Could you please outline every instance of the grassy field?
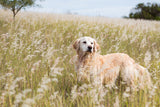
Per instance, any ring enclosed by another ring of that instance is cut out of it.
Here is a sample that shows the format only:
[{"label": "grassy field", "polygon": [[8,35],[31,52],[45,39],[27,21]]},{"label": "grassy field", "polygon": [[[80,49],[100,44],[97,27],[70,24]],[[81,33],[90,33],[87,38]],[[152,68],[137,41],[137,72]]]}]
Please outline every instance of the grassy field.
[{"label": "grassy field", "polygon": [[[25,12],[18,14],[14,23],[12,20],[12,13],[8,11],[4,11],[0,10],[0,107],[20,107],[18,106],[26,107],[160,107],[160,22],[156,21],[135,20],[127,19],[114,19],[99,17],[91,17],[67,15],[50,14],[40,13],[30,13]],[[78,83],[74,66],[69,61],[76,53],[71,46],[74,40],[83,36],[89,36],[95,38],[101,47],[100,53],[105,54],[117,52],[122,52],[127,54],[133,58],[137,62],[148,69],[152,77],[153,86],[151,90],[141,90],[134,92],[129,91],[131,90],[127,86],[125,91],[123,86],[117,87],[113,87],[113,89],[109,89],[105,87],[98,87],[91,84],[83,83]]]}]

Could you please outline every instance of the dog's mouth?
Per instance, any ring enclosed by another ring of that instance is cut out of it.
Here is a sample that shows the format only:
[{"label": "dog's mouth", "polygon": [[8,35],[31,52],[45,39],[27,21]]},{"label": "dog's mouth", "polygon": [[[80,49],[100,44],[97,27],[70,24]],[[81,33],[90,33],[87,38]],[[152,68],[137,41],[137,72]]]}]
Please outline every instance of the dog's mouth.
[{"label": "dog's mouth", "polygon": [[89,53],[92,53],[93,51],[91,49],[86,51]]}]

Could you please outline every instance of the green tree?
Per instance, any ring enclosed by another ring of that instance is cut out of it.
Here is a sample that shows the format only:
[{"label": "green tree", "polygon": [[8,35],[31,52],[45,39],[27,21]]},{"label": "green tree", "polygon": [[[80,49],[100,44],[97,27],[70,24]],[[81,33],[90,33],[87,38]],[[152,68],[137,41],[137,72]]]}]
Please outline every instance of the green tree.
[{"label": "green tree", "polygon": [[[0,0],[0,5],[3,7],[11,10],[13,14],[13,18],[15,19],[15,17],[19,11],[23,8],[34,6],[35,6],[35,4],[36,0]],[[41,1],[43,0],[39,0]]]},{"label": "green tree", "polygon": [[135,8],[133,8],[131,13],[129,14],[129,18],[141,19],[156,20],[160,20],[160,5],[155,3],[150,4],[152,3],[143,4],[145,3],[140,3],[138,4],[137,4]]}]

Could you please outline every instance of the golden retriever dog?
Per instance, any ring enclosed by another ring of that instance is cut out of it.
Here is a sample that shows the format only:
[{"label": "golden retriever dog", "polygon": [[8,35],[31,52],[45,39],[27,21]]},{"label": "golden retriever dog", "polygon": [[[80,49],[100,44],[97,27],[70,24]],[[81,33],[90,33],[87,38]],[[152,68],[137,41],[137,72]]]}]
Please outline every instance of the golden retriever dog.
[{"label": "golden retriever dog", "polygon": [[77,54],[75,62],[76,64],[76,68],[78,80],[81,81],[86,80],[91,82],[103,84],[108,86],[112,86],[115,85],[116,80],[120,77],[124,84],[125,82],[129,87],[134,88],[138,87],[140,88],[149,87],[151,84],[151,80],[149,72],[145,68],[138,64],[130,57],[126,54],[122,53],[114,53],[105,55],[101,55],[96,52],[100,49],[98,48],[100,48],[98,44],[93,38],[89,37],[81,37],[74,42],[73,47],[76,50]]}]

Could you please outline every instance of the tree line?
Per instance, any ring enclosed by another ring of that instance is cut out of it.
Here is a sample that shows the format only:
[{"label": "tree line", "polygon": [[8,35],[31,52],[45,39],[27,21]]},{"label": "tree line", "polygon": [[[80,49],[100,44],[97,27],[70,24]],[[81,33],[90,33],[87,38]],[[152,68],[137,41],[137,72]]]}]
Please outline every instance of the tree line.
[{"label": "tree line", "polygon": [[145,3],[141,3],[137,4],[135,8],[134,7],[129,15],[129,18],[140,19],[155,20],[160,20],[160,4],[155,3],[151,3],[143,4]]}]

